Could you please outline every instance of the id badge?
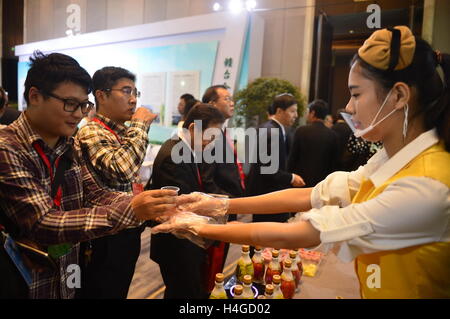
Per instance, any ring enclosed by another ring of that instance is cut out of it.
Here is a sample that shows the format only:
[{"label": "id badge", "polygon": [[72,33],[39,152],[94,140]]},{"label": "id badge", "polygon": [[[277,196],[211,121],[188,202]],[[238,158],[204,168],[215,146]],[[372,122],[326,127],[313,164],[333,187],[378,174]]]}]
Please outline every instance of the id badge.
[{"label": "id badge", "polygon": [[25,265],[19,250],[16,244],[13,239],[9,236],[6,236],[4,247],[7,253],[21,274],[25,281],[28,286],[30,286],[32,282],[32,277],[30,269],[27,267]]}]

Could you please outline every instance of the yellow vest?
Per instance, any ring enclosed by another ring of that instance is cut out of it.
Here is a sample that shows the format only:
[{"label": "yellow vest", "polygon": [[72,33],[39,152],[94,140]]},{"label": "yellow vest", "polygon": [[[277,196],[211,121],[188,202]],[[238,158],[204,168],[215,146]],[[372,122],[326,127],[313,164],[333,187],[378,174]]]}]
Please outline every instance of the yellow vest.
[{"label": "yellow vest", "polygon": [[[367,298],[450,298],[450,242],[435,242],[433,243],[393,250],[361,255],[357,257],[355,265],[360,284],[361,296]],[[450,187],[450,153],[446,152],[442,142],[429,148],[420,154],[409,163],[405,167],[379,187],[375,187],[370,180],[363,180],[359,190],[353,199],[353,203],[359,203],[367,201],[379,195],[385,188],[398,179],[409,176],[423,176],[437,180]],[[375,280],[378,272],[380,281]]]}]

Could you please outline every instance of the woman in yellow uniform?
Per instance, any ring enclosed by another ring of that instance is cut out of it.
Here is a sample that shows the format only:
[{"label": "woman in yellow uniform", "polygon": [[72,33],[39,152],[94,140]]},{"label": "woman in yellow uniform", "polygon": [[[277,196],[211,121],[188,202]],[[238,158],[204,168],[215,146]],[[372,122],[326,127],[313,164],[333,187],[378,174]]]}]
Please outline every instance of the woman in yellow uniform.
[{"label": "woman in yellow uniform", "polygon": [[[290,223],[267,223],[210,225],[187,223],[179,224],[165,223],[156,230],[178,232],[187,230],[199,236],[230,242],[281,248],[315,247],[326,250],[339,243],[338,257],[345,261],[357,260],[355,265],[363,298],[450,298],[450,138],[449,134],[450,84],[450,56],[435,51],[424,41],[415,37],[406,26],[375,31],[359,50],[352,63],[348,81],[351,97],[346,108],[351,117],[351,125],[356,135],[373,142],[382,141],[384,146],[363,166],[352,172],[335,172],[312,189],[290,189],[255,197],[226,200],[213,199],[201,194],[193,194],[178,198],[181,207],[205,215],[241,213],[269,213],[289,211],[302,211]],[[370,279],[373,269],[379,269],[380,281]],[[444,76],[438,73],[437,68],[443,68]]]}]

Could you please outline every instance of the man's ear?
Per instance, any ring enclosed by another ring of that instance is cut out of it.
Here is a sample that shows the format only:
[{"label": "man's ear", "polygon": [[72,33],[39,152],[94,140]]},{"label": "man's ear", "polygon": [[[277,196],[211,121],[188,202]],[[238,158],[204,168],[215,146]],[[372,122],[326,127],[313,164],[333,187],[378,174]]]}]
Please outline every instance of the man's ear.
[{"label": "man's ear", "polygon": [[99,104],[103,104],[106,101],[107,97],[107,93],[104,91],[100,90],[96,90],[94,93],[94,95],[96,98]]},{"label": "man's ear", "polygon": [[42,93],[35,87],[33,85],[28,92],[28,97],[30,104],[30,105],[37,104],[43,99]]},{"label": "man's ear", "polygon": [[406,106],[405,105],[409,103],[411,95],[411,89],[406,83],[402,82],[397,82],[394,86],[392,90],[393,90],[392,94],[395,99],[395,103],[394,108],[398,109],[402,109]]}]

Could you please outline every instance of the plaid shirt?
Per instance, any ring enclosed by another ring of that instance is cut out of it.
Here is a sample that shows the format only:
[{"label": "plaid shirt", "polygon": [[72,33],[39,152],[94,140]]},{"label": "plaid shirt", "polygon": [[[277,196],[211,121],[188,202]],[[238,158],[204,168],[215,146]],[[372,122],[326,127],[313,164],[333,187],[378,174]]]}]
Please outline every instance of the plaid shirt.
[{"label": "plaid shirt", "polygon": [[33,241],[44,249],[49,245],[72,243],[73,247],[68,254],[56,260],[58,271],[32,272],[32,283],[29,296],[33,298],[74,298],[75,289],[68,288],[67,279],[72,273],[66,272],[69,264],[78,264],[79,242],[115,233],[125,228],[138,226],[140,222],[136,220],[129,204],[132,197],[123,193],[107,191],[99,187],[81,160],[78,151],[74,156],[72,166],[66,170],[62,184],[61,210],[55,206],[51,197],[51,183],[48,169],[32,145],[35,141],[40,144],[51,163],[73,145],[73,138],[61,138],[54,149],[49,148],[38,134],[32,130],[25,114],[21,114],[20,118],[6,128],[0,130],[0,209],[19,230],[19,238]]},{"label": "plaid shirt", "polygon": [[132,192],[132,184],[141,166],[145,156],[148,143],[148,131],[151,125],[142,121],[132,120],[128,128],[114,122],[100,114],[96,114],[96,118],[101,121],[117,134],[116,136],[106,128],[96,121],[90,121],[77,132],[76,141],[77,148],[81,148],[84,159],[93,175],[99,184],[107,188],[118,191],[128,192]]}]

